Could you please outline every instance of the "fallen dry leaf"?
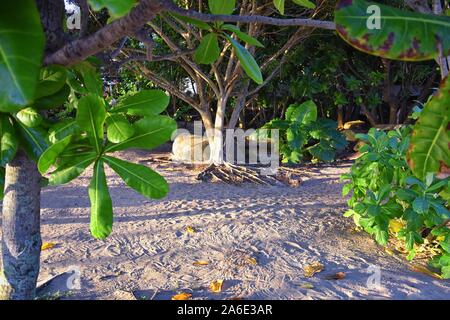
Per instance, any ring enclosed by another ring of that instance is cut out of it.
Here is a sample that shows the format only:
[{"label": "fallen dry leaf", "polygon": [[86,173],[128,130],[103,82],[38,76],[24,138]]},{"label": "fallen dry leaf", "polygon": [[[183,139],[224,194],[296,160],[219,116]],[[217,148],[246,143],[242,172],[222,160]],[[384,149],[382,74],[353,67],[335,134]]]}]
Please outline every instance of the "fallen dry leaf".
[{"label": "fallen dry leaf", "polygon": [[55,243],[49,242],[44,242],[41,247],[42,252],[43,250],[47,250],[55,247],[56,245]]},{"label": "fallen dry leaf", "polygon": [[252,265],[257,265],[257,260],[255,258],[251,257],[250,256],[247,260],[248,263]]},{"label": "fallen dry leaf", "polygon": [[331,280],[340,280],[344,279],[346,275],[345,272],[337,272],[336,274],[330,275],[325,277],[326,279]]},{"label": "fallen dry leaf", "polygon": [[182,293],[172,296],[171,300],[190,300],[190,299],[192,296],[192,294],[188,293]]},{"label": "fallen dry leaf", "polygon": [[309,283],[304,283],[300,285],[301,288],[306,289],[313,289],[314,287],[314,285]]},{"label": "fallen dry leaf", "polygon": [[320,272],[324,270],[324,265],[319,262],[315,262],[311,264],[304,267],[304,276],[307,277],[311,277]]},{"label": "fallen dry leaf", "polygon": [[223,281],[225,280],[220,279],[215,281],[214,281],[211,283],[209,288],[211,292],[216,293],[220,293],[222,291]]},{"label": "fallen dry leaf", "polygon": [[205,260],[198,260],[200,261],[196,261],[192,264],[195,266],[204,266],[209,264],[209,262]]},{"label": "fallen dry leaf", "polygon": [[389,228],[392,232],[397,233],[403,229],[405,225],[403,221],[397,219],[393,219],[389,221]]},{"label": "fallen dry leaf", "polygon": [[411,268],[410,269],[415,272],[419,272],[430,276],[434,278],[442,280],[443,279],[442,276],[434,272],[423,266],[417,265],[413,265],[409,267]]},{"label": "fallen dry leaf", "polygon": [[193,226],[189,226],[187,227],[186,228],[186,232],[191,233],[195,233],[196,232],[195,228],[191,227]]},{"label": "fallen dry leaf", "polygon": [[394,252],[390,249],[386,247],[385,247],[384,251],[388,254],[392,256],[393,254],[394,256]]}]

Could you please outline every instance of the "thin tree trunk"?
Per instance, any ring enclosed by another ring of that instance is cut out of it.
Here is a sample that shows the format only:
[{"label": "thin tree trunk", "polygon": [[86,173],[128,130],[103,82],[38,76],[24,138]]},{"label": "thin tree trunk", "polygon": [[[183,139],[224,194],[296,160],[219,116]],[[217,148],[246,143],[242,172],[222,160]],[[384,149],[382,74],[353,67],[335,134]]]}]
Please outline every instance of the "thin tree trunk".
[{"label": "thin tree trunk", "polygon": [[2,223],[2,272],[0,280],[0,300],[28,300],[34,298],[37,279],[39,273],[40,263],[41,238],[40,233],[40,205],[41,177],[34,162],[24,152],[19,151],[14,159],[6,166],[5,193],[3,202]]},{"label": "thin tree trunk", "polygon": [[212,140],[210,137],[210,146],[211,156],[210,161],[212,164],[219,165],[223,164],[224,160],[223,153],[223,147],[224,141],[223,134],[225,118],[225,114],[227,101],[227,97],[222,96],[218,101],[217,106],[216,116],[213,135]]}]

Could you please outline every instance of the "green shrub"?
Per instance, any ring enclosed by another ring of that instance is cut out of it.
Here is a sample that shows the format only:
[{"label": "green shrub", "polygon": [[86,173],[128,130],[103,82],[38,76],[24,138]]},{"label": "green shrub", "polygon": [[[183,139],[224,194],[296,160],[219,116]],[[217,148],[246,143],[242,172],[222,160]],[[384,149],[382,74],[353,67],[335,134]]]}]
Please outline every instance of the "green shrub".
[{"label": "green shrub", "polygon": [[305,157],[311,158],[313,162],[320,161],[330,162],[334,160],[337,152],[344,149],[348,143],[345,138],[337,129],[337,125],[335,121],[329,119],[317,118],[317,106],[311,99],[301,104],[293,104],[286,110],[285,119],[274,119],[263,126],[262,129],[278,129],[280,139],[279,150],[283,163],[298,163]]},{"label": "green shrub", "polygon": [[361,155],[355,162],[349,174],[344,174],[341,178],[348,182],[343,188],[343,195],[352,194],[348,201],[349,209],[344,215],[353,218],[355,224],[373,236],[380,245],[387,245],[390,235],[403,242],[408,252],[408,259],[411,260],[415,257],[417,246],[424,243],[425,238],[439,243],[441,253],[437,255],[430,261],[430,265],[441,270],[442,276],[450,279],[450,229],[446,226],[449,221],[448,199],[447,195],[450,188],[450,179],[439,180],[431,173],[422,181],[414,177],[406,161],[406,153],[410,144],[411,126],[393,131],[385,132],[372,129],[366,134],[356,136],[365,143],[360,149]]}]

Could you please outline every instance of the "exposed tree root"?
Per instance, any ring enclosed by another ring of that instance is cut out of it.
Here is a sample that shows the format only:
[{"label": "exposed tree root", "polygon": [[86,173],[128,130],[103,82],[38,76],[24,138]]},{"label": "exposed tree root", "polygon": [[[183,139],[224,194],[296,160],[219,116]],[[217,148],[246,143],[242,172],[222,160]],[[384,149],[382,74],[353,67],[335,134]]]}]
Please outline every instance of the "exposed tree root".
[{"label": "exposed tree root", "polygon": [[206,182],[214,180],[220,181],[231,184],[252,183],[263,185],[279,185],[283,184],[296,187],[300,185],[301,179],[298,177],[292,179],[292,174],[279,169],[275,175],[262,175],[260,170],[264,168],[245,166],[239,166],[228,163],[225,163],[220,165],[211,164],[197,176],[197,179]]}]

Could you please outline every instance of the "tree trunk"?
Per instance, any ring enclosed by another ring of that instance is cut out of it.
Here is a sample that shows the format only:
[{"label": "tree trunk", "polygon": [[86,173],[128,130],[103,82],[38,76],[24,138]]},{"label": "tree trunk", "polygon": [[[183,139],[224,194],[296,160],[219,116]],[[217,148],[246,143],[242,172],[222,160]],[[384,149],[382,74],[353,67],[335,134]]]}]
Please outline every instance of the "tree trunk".
[{"label": "tree trunk", "polygon": [[221,97],[217,103],[217,107],[215,123],[213,133],[209,138],[210,148],[210,164],[220,165],[224,163],[223,151],[223,147],[224,141],[223,134],[225,118],[225,114],[227,101],[227,97]]},{"label": "tree trunk", "polygon": [[5,194],[3,202],[2,223],[2,273],[0,277],[0,300],[28,300],[34,298],[40,263],[41,240],[40,231],[40,205],[41,177],[34,162],[22,151],[18,151],[16,157],[6,166],[5,189]]}]

